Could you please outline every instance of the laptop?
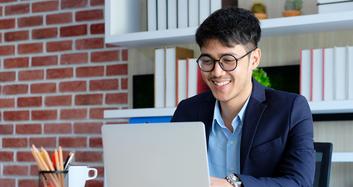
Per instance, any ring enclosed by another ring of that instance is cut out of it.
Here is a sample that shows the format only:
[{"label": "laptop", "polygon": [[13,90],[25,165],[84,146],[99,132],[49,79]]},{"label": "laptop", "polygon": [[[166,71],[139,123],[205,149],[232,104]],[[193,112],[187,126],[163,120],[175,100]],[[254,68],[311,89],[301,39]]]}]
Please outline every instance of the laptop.
[{"label": "laptop", "polygon": [[202,122],[179,122],[177,123],[152,123],[140,125],[123,124],[109,125],[103,125],[102,129],[103,151],[105,174],[105,187],[201,187],[210,187],[205,132],[204,126]]}]

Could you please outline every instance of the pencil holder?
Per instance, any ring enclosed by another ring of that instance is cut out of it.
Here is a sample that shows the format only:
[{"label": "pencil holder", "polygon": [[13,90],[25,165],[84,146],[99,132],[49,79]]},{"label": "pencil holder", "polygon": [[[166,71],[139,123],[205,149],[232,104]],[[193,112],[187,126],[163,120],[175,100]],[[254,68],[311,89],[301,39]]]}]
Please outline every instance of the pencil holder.
[{"label": "pencil holder", "polygon": [[62,171],[39,171],[39,187],[68,187],[68,176],[67,178],[68,171],[66,170]]}]

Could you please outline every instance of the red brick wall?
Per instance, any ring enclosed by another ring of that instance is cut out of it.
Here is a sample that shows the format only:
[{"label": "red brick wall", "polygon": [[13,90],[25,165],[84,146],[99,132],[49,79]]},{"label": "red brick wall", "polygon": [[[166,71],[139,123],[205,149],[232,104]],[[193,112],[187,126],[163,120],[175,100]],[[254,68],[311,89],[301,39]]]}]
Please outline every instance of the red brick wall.
[{"label": "red brick wall", "polygon": [[102,152],[100,132],[101,126],[106,123],[103,119],[103,109],[125,108],[127,104],[127,49],[104,44],[104,0],[33,0],[29,1],[17,0],[0,0],[0,187],[26,187],[37,186],[37,168],[30,152],[30,147],[33,143],[38,147],[42,146],[51,151],[58,146],[62,146],[65,152],[72,151],[76,152],[75,163],[99,168],[99,178],[94,181],[90,181],[87,186],[103,186],[103,175]]}]

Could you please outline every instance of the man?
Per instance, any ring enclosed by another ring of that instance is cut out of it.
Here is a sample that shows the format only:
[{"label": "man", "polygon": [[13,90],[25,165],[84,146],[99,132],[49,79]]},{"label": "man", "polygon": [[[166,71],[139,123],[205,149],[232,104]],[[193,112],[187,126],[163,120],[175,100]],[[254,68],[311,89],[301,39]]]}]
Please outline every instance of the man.
[{"label": "man", "polygon": [[229,8],[216,11],[201,24],[196,33],[196,40],[201,50],[201,54],[197,61],[202,73],[202,77],[209,87],[211,91],[193,97],[180,102],[171,121],[202,121],[205,125],[207,138],[209,166],[212,187],[229,186],[260,187],[281,186],[285,187],[304,186],[312,186],[313,182],[315,162],[313,140],[313,124],[310,109],[304,97],[296,94],[279,91],[264,87],[252,79],[252,71],[259,65],[261,57],[261,50],[257,47],[261,34],[261,29],[258,21],[251,12],[238,8]]}]

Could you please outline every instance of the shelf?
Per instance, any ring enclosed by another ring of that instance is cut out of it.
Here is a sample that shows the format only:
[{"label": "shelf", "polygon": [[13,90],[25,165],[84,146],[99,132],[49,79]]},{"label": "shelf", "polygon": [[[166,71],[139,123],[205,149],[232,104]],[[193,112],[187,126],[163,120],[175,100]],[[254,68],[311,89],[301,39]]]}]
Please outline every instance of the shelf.
[{"label": "shelf", "polygon": [[353,162],[353,152],[336,152],[332,153],[332,160],[331,158],[332,162],[338,163],[336,162]]},{"label": "shelf", "polygon": [[343,100],[339,101],[327,101],[313,102],[309,102],[309,105],[313,114],[325,114],[344,113],[353,113],[353,100]]},{"label": "shelf", "polygon": [[136,117],[148,117],[155,116],[153,117],[162,116],[172,116],[176,108],[146,108],[144,109],[134,109],[114,110],[105,110],[104,113],[104,119],[127,118]]},{"label": "shelf", "polygon": [[[261,21],[262,32],[262,36],[267,37],[277,35],[275,36],[290,34],[311,32],[332,31],[342,29],[353,29],[353,11],[348,11],[344,12],[308,15],[289,17],[274,18]],[[116,20],[112,18],[113,14],[109,12],[109,4],[106,4],[106,13],[105,18],[106,24],[105,42],[122,46],[133,47],[154,46],[181,43],[194,43],[194,35],[197,27],[181,29],[174,29],[148,32],[146,31],[141,32],[134,29],[117,29],[113,30],[112,28],[118,27]]]}]

